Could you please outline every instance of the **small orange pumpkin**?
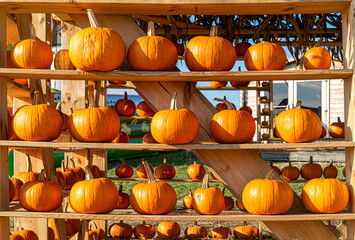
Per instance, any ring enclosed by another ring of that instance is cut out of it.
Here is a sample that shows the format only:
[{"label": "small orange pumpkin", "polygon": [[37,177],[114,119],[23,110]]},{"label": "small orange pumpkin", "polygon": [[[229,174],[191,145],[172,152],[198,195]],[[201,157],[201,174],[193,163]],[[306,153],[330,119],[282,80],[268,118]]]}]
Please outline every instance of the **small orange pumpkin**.
[{"label": "small orange pumpkin", "polygon": [[252,111],[251,107],[244,105],[244,106],[239,109],[239,110],[244,111],[246,111],[252,115]]},{"label": "small orange pumpkin", "polygon": [[245,207],[243,205],[240,201],[236,200],[236,206],[242,211],[246,211]]},{"label": "small orange pumpkin", "polygon": [[75,70],[76,68],[72,63],[69,56],[69,52],[67,49],[63,49],[59,51],[58,51],[55,56],[54,61],[54,68],[57,70]]},{"label": "small orange pumpkin", "polygon": [[200,164],[197,164],[196,160],[195,162],[194,160],[194,164],[190,165],[189,166],[187,170],[188,177],[191,179],[196,180],[202,179],[205,175],[206,171],[204,167]]},{"label": "small orange pumpkin", "polygon": [[234,200],[231,198],[233,197],[225,196],[225,188],[226,190],[225,186],[222,191],[224,198],[225,205],[224,210],[229,210],[233,208],[234,204]]},{"label": "small orange pumpkin", "polygon": [[322,47],[315,47],[310,49],[305,53],[304,57],[304,61],[303,61],[305,69],[329,69],[331,65],[331,58],[330,54],[328,50]]},{"label": "small orange pumpkin", "polygon": [[324,138],[326,136],[327,132],[326,128],[323,126],[322,127],[322,133],[320,137],[320,138]]},{"label": "small orange pumpkin", "polygon": [[193,209],[193,203],[192,205],[193,200],[193,196],[191,190],[189,190],[189,195],[186,195],[183,199],[183,204],[184,208],[189,209]]},{"label": "small orange pumpkin", "polygon": [[159,237],[162,238],[171,238],[178,237],[180,234],[181,230],[179,224],[175,222],[171,221],[172,222],[160,222],[157,227],[157,232]]},{"label": "small orange pumpkin", "polygon": [[128,194],[123,192],[123,188],[122,183],[119,188],[119,192],[118,203],[116,208],[120,209],[124,209],[129,207],[128,206],[130,205],[129,195]]},{"label": "small orange pumpkin", "polygon": [[146,224],[146,223],[144,220],[143,223],[139,225],[135,226],[134,230],[134,234],[136,238],[140,239],[141,238],[145,239],[149,239],[153,238],[155,234],[155,230],[154,226],[150,225],[151,224]]},{"label": "small orange pumpkin", "polygon": [[[216,106],[217,111],[219,112],[223,110],[227,110],[228,108],[226,103],[222,102],[223,103],[218,103]],[[233,107],[236,108],[234,104],[232,102]],[[226,100],[226,96],[224,96],[224,100]]]},{"label": "small orange pumpkin", "polygon": [[14,178],[10,178],[10,182],[11,180],[15,188],[14,196],[12,200],[18,201],[16,200],[18,200],[20,188],[22,187],[23,183],[20,179]]},{"label": "small orange pumpkin", "polygon": [[324,178],[336,178],[338,174],[338,171],[336,167],[334,166],[333,165],[333,160],[331,160],[329,165],[328,166],[324,168],[323,173]]},{"label": "small orange pumpkin", "polygon": [[60,109],[61,105],[61,102],[59,102],[56,107],[56,109],[60,115],[63,123],[62,127],[62,131],[67,131],[69,127],[69,116],[61,111]]},{"label": "small orange pumpkin", "polygon": [[125,90],[124,97],[125,98],[117,100],[116,104],[115,102],[115,107],[114,107],[119,116],[131,116],[135,114],[136,108],[135,103],[131,100],[129,100],[127,96],[127,92]]},{"label": "small orange pumpkin", "polygon": [[12,181],[11,180],[10,178],[9,181],[9,201],[10,203],[13,199],[14,201],[14,198],[16,190],[14,185]]},{"label": "small orange pumpkin", "polygon": [[92,236],[92,240],[100,240],[106,239],[106,233],[103,229],[99,229],[96,224],[95,221],[90,221],[89,226],[89,239],[91,240],[90,238],[90,234]]},{"label": "small orange pumpkin", "polygon": [[[61,168],[59,168],[60,170],[57,169],[57,171],[60,171],[63,176],[64,182],[64,190],[70,190],[75,183],[79,181],[79,178],[77,174],[74,170],[67,167],[68,163],[68,157],[67,155],[67,161],[66,161],[63,160],[61,164]],[[67,164],[65,163],[66,162],[67,162]]]},{"label": "small orange pumpkin", "polygon": [[132,234],[133,234],[133,230],[131,226],[127,224],[123,223],[123,221],[120,221],[120,223],[116,223],[111,225],[109,228],[109,233],[112,238],[117,239],[126,239],[131,238]]},{"label": "small orange pumpkin", "polygon": [[270,166],[280,177],[281,173],[281,170],[276,166],[274,166],[272,161],[270,162]]},{"label": "small orange pumpkin", "polygon": [[38,236],[34,231],[30,230],[24,230],[21,228],[23,230],[16,231],[11,234],[14,235],[19,235],[24,238],[22,239],[29,240],[39,240]]},{"label": "small orange pumpkin", "polygon": [[322,168],[319,164],[315,163],[313,163],[313,156],[310,156],[309,163],[302,166],[300,170],[301,175],[304,179],[309,180],[315,178],[320,178],[322,175]]},{"label": "small orange pumpkin", "polygon": [[123,132],[120,131],[117,137],[113,140],[112,139],[112,143],[128,143],[129,141],[129,135],[128,137],[127,133]]},{"label": "small orange pumpkin", "polygon": [[190,226],[185,229],[185,238],[203,238],[207,237],[207,229],[203,226],[198,226],[196,221],[195,223],[194,221],[194,226]]},{"label": "small orange pumpkin", "polygon": [[138,116],[143,117],[149,117],[154,116],[155,113],[151,108],[145,101],[140,101],[142,102],[138,103],[136,111],[137,111]]},{"label": "small orange pumpkin", "polygon": [[122,160],[122,164],[117,166],[115,170],[116,177],[117,176],[121,178],[128,178],[132,176],[133,175],[133,171],[134,171],[131,165],[126,164],[125,160],[123,158]]},{"label": "small orange pumpkin", "polygon": [[142,139],[142,143],[145,144],[153,144],[158,143],[153,137],[151,133],[147,133],[149,134],[145,134]]},{"label": "small orange pumpkin", "polygon": [[345,136],[344,126],[344,122],[341,122],[341,120],[339,116],[338,118],[338,122],[336,122],[332,123],[329,127],[329,134],[334,138],[344,138]]},{"label": "small orange pumpkin", "polygon": [[70,157],[71,167],[70,169],[76,173],[78,177],[78,181],[82,181],[85,180],[85,171],[84,169],[80,167],[76,167],[76,165],[72,157],[71,159]]},{"label": "small orange pumpkin", "polygon": [[26,158],[27,168],[26,172],[18,172],[13,175],[12,178],[18,179],[25,183],[32,181],[37,181],[39,176],[39,173],[35,172],[33,172],[32,167],[31,160],[29,154],[26,154]]},{"label": "small orange pumpkin", "polygon": [[96,165],[92,165],[91,168],[91,172],[93,176],[94,179],[100,178],[101,176],[101,172],[100,168]]},{"label": "small orange pumpkin", "polygon": [[249,225],[246,224],[246,221],[244,226],[237,226],[234,230],[234,236],[239,239],[253,239],[257,238],[259,234],[258,230],[255,226]]},{"label": "small orange pumpkin", "polygon": [[162,155],[163,159],[163,165],[158,166],[155,170],[155,174],[158,179],[170,179],[174,178],[175,174],[176,174],[176,170],[175,170],[174,166],[170,165],[166,165],[166,159],[165,155]]},{"label": "small orange pumpkin", "polygon": [[128,83],[125,81],[109,81],[110,84],[116,84],[125,85]]},{"label": "small orange pumpkin", "polygon": [[211,237],[214,239],[227,239],[230,234],[231,236],[231,230],[229,228],[225,227],[217,227],[219,228],[215,228],[211,230]]},{"label": "small orange pumpkin", "polygon": [[246,42],[240,42],[242,43],[237,43],[235,46],[237,56],[244,56],[248,48],[252,46],[250,43]]},{"label": "small orange pumpkin", "polygon": [[[144,159],[142,159],[142,164],[139,165],[136,170],[137,174],[138,177],[143,178],[148,178],[148,176],[145,169],[144,164]],[[150,168],[153,173],[154,171],[154,170],[153,166],[149,163],[148,162],[149,168]]]},{"label": "small orange pumpkin", "polygon": [[288,159],[288,163],[289,165],[283,168],[282,171],[282,176],[285,180],[289,181],[293,180],[297,180],[299,178],[300,172],[298,168],[297,167],[293,167],[289,158]]},{"label": "small orange pumpkin", "polygon": [[20,234],[16,234],[12,233],[11,235],[10,233],[10,240],[25,240]]},{"label": "small orange pumpkin", "polygon": [[226,86],[228,82],[226,81],[210,81],[210,85],[213,87],[225,87]]}]

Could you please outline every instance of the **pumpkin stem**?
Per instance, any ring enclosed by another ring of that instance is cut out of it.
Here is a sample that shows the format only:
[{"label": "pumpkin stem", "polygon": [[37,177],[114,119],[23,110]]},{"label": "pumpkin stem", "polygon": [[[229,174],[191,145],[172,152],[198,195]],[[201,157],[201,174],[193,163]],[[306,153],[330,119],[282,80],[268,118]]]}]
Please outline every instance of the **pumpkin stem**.
[{"label": "pumpkin stem", "polygon": [[202,185],[202,189],[206,189],[209,188],[209,173],[207,172],[204,177],[203,180]]},{"label": "pumpkin stem", "polygon": [[302,101],[300,100],[298,100],[296,106],[296,108],[301,108]]},{"label": "pumpkin stem", "polygon": [[175,110],[179,109],[177,107],[177,92],[174,92],[172,98],[170,108],[170,110]]},{"label": "pumpkin stem", "polygon": [[151,173],[151,169],[150,169],[148,161],[144,161],[144,160],[143,158],[143,163],[145,170],[147,174],[148,179],[148,183],[156,182],[156,181],[152,172]]},{"label": "pumpkin stem", "polygon": [[98,22],[92,10],[93,9],[87,9],[87,14],[89,19],[90,25],[90,26],[94,28],[98,28],[99,26]]},{"label": "pumpkin stem", "polygon": [[238,71],[241,71],[241,66],[239,66],[238,69]]},{"label": "pumpkin stem", "polygon": [[291,162],[289,158],[290,157],[287,157],[288,163],[290,167],[292,167]]},{"label": "pumpkin stem", "polygon": [[91,168],[90,170],[88,164],[85,168],[86,180],[92,180],[93,179],[93,175],[91,171]]},{"label": "pumpkin stem", "polygon": [[61,106],[61,102],[58,102],[57,107],[56,105],[56,110],[60,110]]},{"label": "pumpkin stem", "polygon": [[94,221],[90,221],[88,225],[88,229],[89,231],[93,229],[91,228],[95,229],[98,229],[97,225]]},{"label": "pumpkin stem", "polygon": [[197,221],[194,221],[194,226],[197,226]]},{"label": "pumpkin stem", "polygon": [[337,117],[338,123],[341,123],[341,118],[339,117]]},{"label": "pumpkin stem", "polygon": [[210,31],[210,35],[208,36],[212,37],[216,37],[218,33],[218,27],[216,26],[212,26]]},{"label": "pumpkin stem", "polygon": [[27,168],[26,173],[33,172],[32,167],[32,166],[29,154],[26,154],[26,158]]},{"label": "pumpkin stem", "polygon": [[226,187],[223,187],[222,192],[224,196],[225,192]]},{"label": "pumpkin stem", "polygon": [[224,99],[216,98],[213,99],[216,101],[217,101],[225,103],[227,106],[228,110],[236,110],[232,103],[231,103],[228,101]]},{"label": "pumpkin stem", "polygon": [[163,159],[163,165],[166,165],[167,163],[165,155],[162,155]]},{"label": "pumpkin stem", "polygon": [[146,221],[143,221],[142,225],[146,225]]},{"label": "pumpkin stem", "polygon": [[189,197],[192,197],[192,192],[190,188],[189,191]]},{"label": "pumpkin stem", "polygon": [[313,156],[310,156],[309,163],[313,163]]},{"label": "pumpkin stem", "polygon": [[194,161],[194,165],[198,164],[196,163],[198,162]]},{"label": "pumpkin stem", "polygon": [[75,168],[76,166],[75,162],[74,162],[73,158],[70,158],[71,164],[72,164],[72,168]]},{"label": "pumpkin stem", "polygon": [[247,221],[243,221],[245,227],[246,226],[248,225]]},{"label": "pumpkin stem", "polygon": [[126,163],[124,159],[122,157],[122,164],[125,165]]},{"label": "pumpkin stem", "polygon": [[45,169],[41,169],[40,173],[39,174],[38,181],[45,181],[46,180],[45,177]]},{"label": "pumpkin stem", "polygon": [[155,26],[153,21],[149,21],[148,23],[147,36],[151,37],[156,35],[155,32]]},{"label": "pumpkin stem", "polygon": [[272,180],[270,179],[274,179],[273,178],[276,173],[273,169],[271,170],[266,174],[265,179]]},{"label": "pumpkin stem", "polygon": [[93,86],[88,86],[87,90],[88,92],[88,104],[89,106],[87,107],[91,108],[94,108],[95,106],[94,94],[94,90]]},{"label": "pumpkin stem", "polygon": [[119,188],[119,192],[122,193],[123,189],[123,185],[121,184]]},{"label": "pumpkin stem", "polygon": [[63,212],[66,213],[68,208],[69,202],[65,202],[65,203],[64,207]]},{"label": "pumpkin stem", "polygon": [[124,100],[127,100],[128,98],[127,92],[125,90],[124,95]]},{"label": "pumpkin stem", "polygon": [[227,100],[226,97],[225,95],[223,99],[226,100]]},{"label": "pumpkin stem", "polygon": [[331,159],[330,164],[329,166],[333,166],[333,159],[332,161]]},{"label": "pumpkin stem", "polygon": [[74,111],[73,112],[73,108],[70,107],[69,110],[69,115],[72,115]]},{"label": "pumpkin stem", "polygon": [[62,160],[61,165],[61,171],[64,172],[65,172],[65,162],[66,161]]}]

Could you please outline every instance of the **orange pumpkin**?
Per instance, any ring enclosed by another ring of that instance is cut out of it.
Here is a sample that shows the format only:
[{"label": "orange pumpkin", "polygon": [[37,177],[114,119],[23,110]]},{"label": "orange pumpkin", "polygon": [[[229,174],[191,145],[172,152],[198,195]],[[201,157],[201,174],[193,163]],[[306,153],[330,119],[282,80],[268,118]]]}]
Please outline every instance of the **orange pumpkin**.
[{"label": "orange pumpkin", "polygon": [[136,108],[135,103],[127,98],[127,92],[124,93],[124,98],[122,99],[117,100],[116,104],[115,102],[115,107],[114,107],[119,116],[131,116],[135,114]]},{"label": "orange pumpkin", "polygon": [[138,103],[136,111],[137,111],[138,116],[143,117],[149,117],[154,116],[155,113],[151,108],[145,101],[140,101],[142,102]]},{"label": "orange pumpkin", "polygon": [[13,79],[13,81],[22,85],[27,86],[28,86],[28,79]]},{"label": "orange pumpkin", "polygon": [[[153,174],[147,162],[145,160],[144,166],[148,176],[148,183],[140,183],[134,186],[131,191],[130,196],[130,203],[135,212],[142,214],[151,214],[155,215],[164,214],[170,213],[174,208],[176,204],[177,200],[176,192],[172,186],[165,182],[157,182],[154,178]],[[149,196],[148,198],[145,196]]]},{"label": "orange pumpkin", "polygon": [[19,234],[12,234],[14,233],[11,234],[9,239],[12,240],[26,240]]},{"label": "orange pumpkin", "polygon": [[12,178],[18,179],[25,183],[32,181],[37,181],[40,173],[34,172],[33,173],[32,166],[29,154],[26,154],[26,158],[27,168],[26,172],[18,172],[13,175]]},{"label": "orange pumpkin", "polygon": [[148,34],[135,40],[131,45],[128,50],[127,59],[130,65],[133,70],[154,70],[152,71],[167,70],[165,71],[173,70],[177,62],[178,57],[177,50],[173,43],[168,39],[164,37],[159,36],[155,36],[154,22],[148,22]]},{"label": "orange pumpkin", "polygon": [[52,63],[53,59],[53,55],[51,47],[46,43],[42,41],[33,39],[26,39],[21,41],[14,45],[11,52],[11,58],[13,63],[16,67],[28,69],[49,69]]},{"label": "orange pumpkin", "polygon": [[60,135],[62,131],[62,119],[60,115],[56,109],[46,104],[40,104],[38,105],[24,106],[17,110],[13,118],[13,130],[17,137],[23,140],[30,141],[51,141],[57,139]]},{"label": "orange pumpkin", "polygon": [[240,201],[236,200],[236,206],[242,211],[246,211],[245,207],[243,205]]},{"label": "orange pumpkin", "polygon": [[270,162],[270,166],[280,177],[281,173],[281,170],[276,166],[274,166],[272,161]]},{"label": "orange pumpkin", "polygon": [[109,81],[110,84],[116,84],[125,85],[128,83],[125,81]]},{"label": "orange pumpkin", "polygon": [[18,200],[20,188],[22,187],[23,183],[20,179],[14,178],[10,178],[11,183],[12,182],[15,189],[14,196],[12,200],[18,201],[16,200]]},{"label": "orange pumpkin", "polygon": [[333,161],[331,160],[329,165],[328,166],[324,168],[323,173],[324,178],[336,178],[338,174],[338,171],[336,167],[334,166],[333,165]]},{"label": "orange pumpkin", "polygon": [[301,105],[302,101],[298,101],[296,107],[297,108],[287,110],[280,113],[277,117],[275,121],[276,126],[278,133],[282,139],[286,142],[290,143],[307,142],[311,142],[317,140],[321,135],[322,131],[322,127],[321,122],[317,114],[312,111],[308,109],[301,109]]},{"label": "orange pumpkin", "polygon": [[309,163],[302,166],[300,170],[301,175],[304,179],[309,180],[315,178],[320,178],[322,175],[322,168],[319,164],[313,163],[313,156],[310,156]]},{"label": "orange pumpkin", "polygon": [[190,226],[185,229],[185,238],[203,238],[207,237],[207,229],[203,226],[198,226],[196,222],[195,221],[194,226]]},{"label": "orange pumpkin", "polygon": [[302,194],[301,196],[303,204],[308,211],[314,213],[335,213],[343,211],[346,207],[348,203],[349,199],[349,193],[348,189],[345,184],[341,181],[337,179],[332,178],[328,179],[323,179],[317,178],[311,180],[306,183],[302,190]]},{"label": "orange pumpkin", "polygon": [[248,87],[250,83],[250,81],[230,81],[230,83],[232,86],[233,87]]},{"label": "orange pumpkin", "polygon": [[71,167],[70,169],[76,173],[78,177],[78,181],[82,181],[85,180],[85,173],[84,169],[80,167],[76,167],[76,165],[72,157],[71,159],[70,157]]},{"label": "orange pumpkin", "polygon": [[228,82],[226,81],[210,81],[210,85],[213,87],[225,87],[226,86]]},{"label": "orange pumpkin", "polygon": [[300,172],[298,168],[297,167],[293,167],[291,163],[290,159],[288,159],[288,163],[289,165],[283,168],[282,171],[282,176],[285,180],[289,181],[296,180],[299,178]]},{"label": "orange pumpkin", "polygon": [[215,26],[211,28],[210,36],[200,36],[192,38],[187,44],[184,56],[186,64],[189,70],[194,71],[228,71],[232,69],[235,63],[236,59],[236,53],[232,43],[229,41],[221,37],[217,37],[217,33],[218,27]]},{"label": "orange pumpkin", "polygon": [[142,139],[142,143],[145,144],[151,144],[158,143],[153,137],[151,133],[147,133],[149,134],[145,134]]},{"label": "orange pumpkin", "polygon": [[23,239],[28,240],[39,240],[38,236],[34,231],[30,230],[18,230],[20,231],[16,231],[11,234],[13,235],[17,235],[17,234],[23,237]]},{"label": "orange pumpkin", "polygon": [[326,135],[327,131],[323,125],[322,127],[322,133],[320,137],[320,138],[324,138]]},{"label": "orange pumpkin", "polygon": [[69,116],[61,111],[60,109],[61,105],[61,101],[60,103],[59,101],[56,107],[56,109],[60,115],[62,120],[63,125],[62,126],[62,131],[67,131],[69,126],[68,120],[69,122]]},{"label": "orange pumpkin", "polygon": [[[81,227],[81,221],[78,219],[65,219],[65,223],[66,227],[67,236],[70,236],[79,232]],[[55,220],[53,219],[48,219],[48,225],[51,230],[52,228],[52,230],[54,234],[54,238],[57,240],[58,236],[56,226]]]},{"label": "orange pumpkin", "polygon": [[122,183],[119,188],[119,192],[118,203],[116,208],[120,209],[124,209],[129,207],[128,206],[130,205],[129,195],[127,193],[123,193],[122,190],[123,188]]},{"label": "orange pumpkin", "polygon": [[[115,185],[110,179],[104,178],[93,179],[92,174],[87,166],[85,170],[86,174],[86,180],[75,183],[70,192],[69,200],[71,206],[76,212],[81,213],[108,213],[112,211],[116,208],[118,201],[118,191]],[[83,191],[85,194],[83,195]]]},{"label": "orange pumpkin", "polygon": [[158,166],[155,170],[155,174],[158,179],[170,179],[174,178],[175,174],[176,174],[176,170],[175,170],[174,166],[170,165],[166,165],[166,159],[165,155],[162,155],[163,159],[163,165]]},{"label": "orange pumpkin", "polygon": [[344,122],[341,122],[341,120],[339,116],[338,118],[338,122],[336,122],[332,123],[329,127],[329,134],[334,138],[343,138],[345,137],[344,126]]},{"label": "orange pumpkin", "polygon": [[[148,176],[145,169],[144,164],[144,159],[142,159],[142,164],[139,165],[136,170],[137,174],[138,177],[143,178],[148,178]],[[153,173],[154,171],[154,170],[153,166],[149,163],[148,162],[149,168],[150,168]]]},{"label": "orange pumpkin", "polygon": [[197,164],[196,160],[195,162],[194,160],[194,164],[190,165],[189,166],[187,170],[188,177],[191,179],[196,180],[202,179],[205,175],[206,171],[204,167],[200,164]]},{"label": "orange pumpkin", "polygon": [[115,170],[116,177],[117,176],[121,178],[128,178],[132,176],[133,174],[133,169],[131,165],[126,164],[125,160],[123,158],[122,161],[122,165],[118,165]]},{"label": "orange pumpkin", "polygon": [[134,234],[136,238],[140,239],[141,238],[145,239],[149,239],[153,238],[155,234],[155,230],[154,226],[150,225],[151,224],[146,224],[145,220],[144,222],[143,220],[143,224],[142,224],[135,226],[134,230]]},{"label": "orange pumpkin", "polygon": [[193,209],[193,203],[192,205],[193,200],[193,196],[191,190],[189,190],[189,195],[186,195],[183,199],[183,204],[184,208],[189,209]]},{"label": "orange pumpkin", "polygon": [[272,70],[281,70],[285,68],[287,60],[285,50],[279,45],[275,43],[262,42],[254,45],[248,48],[245,54],[244,58],[244,62],[245,66],[249,71]]},{"label": "orange pumpkin", "polygon": [[55,56],[54,61],[54,68],[57,70],[75,70],[76,68],[72,63],[69,56],[69,52],[67,49],[63,49],[59,51],[58,51]]},{"label": "orange pumpkin", "polygon": [[39,175],[38,181],[33,181],[25,183],[21,188],[19,194],[19,201],[22,207],[29,211],[33,211],[46,212],[53,211],[61,205],[63,198],[62,190],[60,186],[55,182],[45,181],[44,175],[46,174],[44,168]]},{"label": "orange pumpkin", "polygon": [[215,114],[210,122],[210,131],[211,135],[216,142],[221,143],[247,143],[251,141],[255,133],[255,123],[254,119],[251,114],[245,111],[235,110],[231,103],[226,100],[215,98],[215,100],[223,102],[227,104],[228,110],[224,110]]},{"label": "orange pumpkin", "polygon": [[180,234],[181,230],[179,224],[175,222],[171,221],[172,222],[160,222],[157,227],[157,232],[159,237],[162,238],[171,238],[178,237]]},{"label": "orange pumpkin", "polygon": [[215,228],[211,230],[211,237],[214,239],[227,239],[228,237],[231,233],[230,229],[226,227],[217,227],[219,228]]},{"label": "orange pumpkin", "polygon": [[294,194],[292,189],[286,182],[279,180],[273,180],[272,178],[276,171],[271,171],[266,175],[265,179],[255,179],[249,182],[245,187],[243,191],[242,198],[243,204],[247,211],[252,214],[261,214],[265,215],[274,214],[282,214],[287,212],[291,207],[293,203]]},{"label": "orange pumpkin", "polygon": [[234,230],[234,236],[239,239],[252,239],[257,238],[259,234],[258,229],[254,226],[245,224],[244,226],[237,226]]},{"label": "orange pumpkin", "polygon": [[156,113],[152,119],[151,124],[151,132],[154,139],[158,142],[164,144],[186,144],[191,142],[197,137],[199,130],[199,122],[195,114],[191,111],[187,109],[177,109],[177,93],[175,92],[172,98],[170,110],[163,110]]},{"label": "orange pumpkin", "polygon": [[93,176],[94,179],[100,178],[101,176],[101,172],[100,168],[96,165],[92,165],[91,168],[91,172]]},{"label": "orange pumpkin", "polygon": [[120,131],[117,137],[113,140],[112,139],[112,143],[128,143],[129,141],[129,135],[128,137],[127,133],[123,132]]},{"label": "orange pumpkin", "polygon": [[305,69],[329,69],[331,65],[331,56],[328,50],[322,47],[315,47],[310,49],[305,53],[304,57],[304,61],[303,61]]},{"label": "orange pumpkin", "polygon": [[[56,171],[60,171],[63,176],[64,182],[64,190],[70,190],[75,183],[79,181],[79,178],[77,174],[74,170],[67,167],[68,164],[65,164],[65,163],[64,159],[61,164],[61,169]],[[67,162],[68,160],[68,155],[67,157]]]},{"label": "orange pumpkin", "polygon": [[225,188],[226,190],[225,186],[222,191],[222,192],[224,196],[224,201],[225,205],[224,210],[229,210],[233,208],[234,204],[234,200],[231,198],[233,197],[225,196]]},{"label": "orange pumpkin", "polygon": [[74,66],[81,70],[88,71],[110,71],[119,68],[125,58],[126,48],[123,40],[117,32],[109,28],[91,27],[80,30],[73,35],[70,40],[68,49],[70,58]]},{"label": "orange pumpkin", "polygon": [[198,189],[194,192],[193,197],[193,206],[195,211],[200,214],[213,215],[218,214],[224,210],[225,206],[225,202],[223,193],[216,187],[209,187],[209,173],[206,173],[203,179],[202,186],[203,187]]},{"label": "orange pumpkin", "polygon": [[90,238],[90,234],[92,236],[92,240],[100,240],[106,239],[106,233],[103,229],[99,229],[97,226],[97,225],[94,221],[90,221],[89,226],[89,239],[91,240]]},{"label": "orange pumpkin", "polygon": [[248,112],[249,113],[252,115],[252,111],[251,107],[244,105],[244,106],[239,109],[239,110]]},{"label": "orange pumpkin", "polygon": [[13,199],[14,201],[14,198],[16,190],[14,185],[12,181],[11,180],[10,178],[9,181],[9,201],[10,203]]},{"label": "orange pumpkin", "polygon": [[[226,103],[222,102],[223,103],[218,103],[216,106],[217,111],[219,112],[223,110],[227,110],[228,108]],[[232,102],[232,104],[235,110],[236,108],[235,106]],[[226,96],[224,96],[224,100],[226,100]]]},{"label": "orange pumpkin", "polygon": [[244,56],[249,47],[253,46],[250,43],[246,42],[240,42],[242,43],[237,43],[235,46],[235,48],[237,56]]},{"label": "orange pumpkin", "polygon": [[15,136],[13,130],[13,118],[9,112],[9,110],[7,114],[8,120],[8,139],[10,140],[15,138]]},{"label": "orange pumpkin", "polygon": [[111,225],[109,228],[109,233],[112,238],[117,239],[126,239],[131,238],[132,234],[133,234],[133,230],[131,226],[127,224],[123,223],[123,221],[120,221],[120,223],[116,223]]}]

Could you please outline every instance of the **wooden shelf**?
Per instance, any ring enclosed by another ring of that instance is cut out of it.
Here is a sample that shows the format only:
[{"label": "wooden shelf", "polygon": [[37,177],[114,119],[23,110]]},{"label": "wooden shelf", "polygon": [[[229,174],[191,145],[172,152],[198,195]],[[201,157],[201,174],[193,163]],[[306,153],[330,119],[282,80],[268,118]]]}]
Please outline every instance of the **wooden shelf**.
[{"label": "wooden shelf", "polygon": [[30,97],[30,93],[29,88],[25,86],[13,81],[14,80],[7,79],[7,95],[10,96],[18,98],[25,98]]},{"label": "wooden shelf", "polygon": [[127,85],[117,84],[107,84],[106,83],[105,88],[120,89],[135,89],[135,87],[130,86],[126,84]]},{"label": "wooden shelf", "polygon": [[19,78],[42,79],[76,80],[88,80],[99,81],[103,80],[112,81],[244,81],[285,80],[305,80],[328,79],[342,79],[350,77],[353,73],[353,69],[345,70],[341,69],[335,70],[289,70],[267,71],[254,71],[206,72],[177,72],[155,71],[121,71],[99,72],[90,72],[71,70],[54,70],[32,69],[20,69],[0,68],[0,78],[10,79]]},{"label": "wooden shelf", "polygon": [[251,15],[274,14],[291,14],[302,13],[306,14],[323,13],[342,13],[351,2],[347,0],[319,0],[309,1],[295,0],[290,2],[279,0],[263,0],[259,1],[239,0],[225,0],[222,5],[220,0],[182,0],[178,1],[164,0],[152,0],[148,1],[140,0],[107,0],[103,2],[99,0],[84,0],[68,1],[64,2],[59,0],[35,0],[29,1],[9,0],[5,0],[0,2],[0,8],[8,12],[27,13],[35,12],[50,13],[83,14],[87,8],[91,8],[97,14],[137,14],[145,15],[149,12],[149,15],[192,15],[196,14],[203,15],[217,15],[221,14],[228,15],[232,14]]},{"label": "wooden shelf", "polygon": [[216,90],[235,90],[233,91],[238,90],[258,90],[258,89],[262,91],[266,91],[270,89],[269,88],[265,88],[251,87],[212,87],[206,86],[203,86],[199,87],[195,87],[199,90],[207,91]]},{"label": "wooden shelf", "polygon": [[118,117],[122,120],[135,120],[133,119],[142,120],[151,120],[152,118],[153,117],[148,117],[132,116],[120,116]]},{"label": "wooden shelf", "polygon": [[[125,178],[113,177],[109,177],[107,178],[113,181],[125,181],[140,182],[144,182],[148,181],[148,179],[140,178]],[[202,178],[201,180],[185,179],[157,179],[156,177],[156,181],[169,182],[202,182]],[[214,179],[209,179],[209,182],[219,182],[218,180]]]}]

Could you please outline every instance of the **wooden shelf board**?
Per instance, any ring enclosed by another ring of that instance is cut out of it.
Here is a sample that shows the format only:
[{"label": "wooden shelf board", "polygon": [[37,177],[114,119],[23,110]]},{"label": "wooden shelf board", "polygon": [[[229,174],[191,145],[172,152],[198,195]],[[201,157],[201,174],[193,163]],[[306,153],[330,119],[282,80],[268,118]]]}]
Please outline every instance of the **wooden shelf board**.
[{"label": "wooden shelf board", "polygon": [[118,117],[122,120],[135,120],[133,119],[142,120],[151,120],[152,118],[153,117],[148,117],[132,116],[120,116]]},{"label": "wooden shelf board", "polygon": [[207,91],[220,90],[258,90],[258,89],[262,91],[265,91],[270,88],[266,88],[250,87],[217,87],[201,86],[202,87],[197,86],[196,88],[199,90]]},{"label": "wooden shelf board", "polygon": [[0,68],[0,78],[6,78],[10,79],[19,78],[42,79],[76,80],[92,80],[97,81],[101,80],[116,81],[194,81],[240,81],[289,80],[305,80],[328,79],[342,79],[350,77],[353,73],[353,69],[345,70],[341,69],[331,70],[292,70],[258,71],[252,71],[206,72],[192,72],[140,71],[121,71],[99,72],[90,72],[71,70],[54,70],[32,69],[20,69]]},{"label": "wooden shelf board", "polygon": [[116,84],[107,84],[106,83],[105,88],[121,89],[134,89],[136,88],[128,85]]},{"label": "wooden shelf board", "polygon": [[25,98],[30,97],[30,93],[29,88],[13,81],[9,79],[7,79],[7,95],[10,96],[18,98]]},{"label": "wooden shelf board", "polygon": [[251,15],[274,14],[291,14],[302,13],[306,14],[317,13],[342,13],[351,2],[348,0],[315,0],[311,1],[295,0],[291,2],[283,0],[263,0],[259,1],[239,0],[226,0],[222,1],[218,0],[182,0],[178,1],[166,0],[151,0],[147,1],[141,0],[108,0],[104,1],[96,0],[78,0],[74,1],[48,0],[33,0],[29,1],[11,0],[0,0],[0,7],[6,11],[10,12],[25,13],[37,12],[46,13],[50,13],[83,14],[87,8],[91,8],[97,14],[137,14],[146,15],[147,11],[151,15],[188,15],[199,14],[205,15],[232,14]]},{"label": "wooden shelf board", "polygon": [[[113,181],[123,181],[144,182],[148,181],[148,179],[140,178],[125,178],[113,177],[109,177],[107,178]],[[156,181],[171,182],[202,182],[202,178],[201,180],[185,179],[157,179],[156,177]],[[219,182],[218,180],[214,179],[209,179],[209,182]]]}]

